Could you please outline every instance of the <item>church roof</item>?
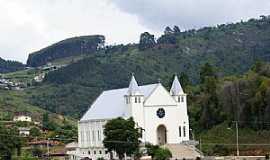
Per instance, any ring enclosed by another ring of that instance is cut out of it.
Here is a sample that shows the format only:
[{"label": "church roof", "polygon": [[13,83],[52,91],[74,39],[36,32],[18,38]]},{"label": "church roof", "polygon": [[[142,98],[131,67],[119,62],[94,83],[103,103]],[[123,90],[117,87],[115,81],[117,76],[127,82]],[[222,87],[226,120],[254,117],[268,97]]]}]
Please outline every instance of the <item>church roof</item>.
[{"label": "church roof", "polygon": [[[128,94],[129,88],[124,88],[122,89],[115,89],[102,92],[101,94],[94,102],[91,106],[89,110],[83,116],[80,121],[85,121],[89,120],[110,119],[124,116],[125,112],[127,108],[126,107],[124,96]],[[148,84],[150,85],[138,86],[138,90],[139,89],[141,94],[145,96],[145,98],[147,98],[157,86],[159,84]]]},{"label": "church roof", "polygon": [[179,81],[177,75],[175,75],[174,80],[172,84],[172,86],[170,92],[173,96],[174,95],[184,94],[183,90]]},{"label": "church roof", "polygon": [[135,78],[134,75],[132,75],[128,90],[127,94],[128,92],[128,95],[136,95],[141,94],[140,91],[139,87]]}]

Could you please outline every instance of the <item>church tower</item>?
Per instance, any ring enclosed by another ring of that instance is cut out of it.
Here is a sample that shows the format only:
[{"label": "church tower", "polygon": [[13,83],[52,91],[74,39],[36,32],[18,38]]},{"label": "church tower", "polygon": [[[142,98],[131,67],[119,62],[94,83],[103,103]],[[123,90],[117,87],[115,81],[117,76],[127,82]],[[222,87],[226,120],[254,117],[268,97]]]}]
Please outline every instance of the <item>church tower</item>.
[{"label": "church tower", "polygon": [[129,118],[129,117],[133,117],[134,121],[137,122],[137,127],[141,127],[144,128],[144,116],[143,107],[144,97],[140,89],[134,76],[134,74],[132,74],[132,75],[127,93],[125,96],[125,101],[127,108],[127,112],[126,117]]},{"label": "church tower", "polygon": [[187,95],[185,94],[179,81],[177,75],[175,75],[174,78],[170,91],[170,93],[175,100],[181,108],[181,109],[184,110],[182,111],[187,113]]},{"label": "church tower", "polygon": [[180,121],[181,121],[179,125],[179,134],[182,142],[183,141],[188,141],[189,139],[189,120],[187,110],[187,94],[185,94],[179,81],[177,75],[175,75],[170,91],[171,96],[174,98],[177,103],[178,109],[179,109],[182,116],[181,115]]}]

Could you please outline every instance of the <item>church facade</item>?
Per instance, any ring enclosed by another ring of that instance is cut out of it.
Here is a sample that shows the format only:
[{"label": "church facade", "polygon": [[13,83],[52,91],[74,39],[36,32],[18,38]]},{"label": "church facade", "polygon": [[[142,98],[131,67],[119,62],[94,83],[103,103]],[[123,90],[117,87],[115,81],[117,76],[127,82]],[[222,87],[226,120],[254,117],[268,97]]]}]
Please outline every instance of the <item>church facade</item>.
[{"label": "church facade", "polygon": [[185,94],[177,77],[175,75],[170,91],[167,91],[165,87],[160,83],[139,86],[133,74],[128,88],[110,90],[102,92],[101,94],[94,102],[78,123],[78,147],[75,153],[72,157],[76,159],[87,157],[93,160],[95,160],[102,157],[106,159],[109,158],[109,155],[104,147],[102,142],[104,138],[103,132],[104,126],[108,120],[119,117],[128,118],[132,116],[138,127],[142,128],[142,135],[141,142],[148,142],[156,145],[173,144],[178,144],[189,140],[189,120],[187,110],[187,95]]}]

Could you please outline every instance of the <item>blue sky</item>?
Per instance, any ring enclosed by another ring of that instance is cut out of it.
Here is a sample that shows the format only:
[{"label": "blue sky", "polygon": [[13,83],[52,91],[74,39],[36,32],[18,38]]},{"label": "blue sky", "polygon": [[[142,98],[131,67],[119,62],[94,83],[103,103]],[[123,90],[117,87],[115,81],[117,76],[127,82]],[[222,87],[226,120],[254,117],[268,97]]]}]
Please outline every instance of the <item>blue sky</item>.
[{"label": "blue sky", "polygon": [[217,24],[234,22],[251,18],[257,18],[261,15],[270,15],[270,0],[0,0],[0,57],[25,62],[29,53],[40,49],[63,39],[75,36],[97,34],[102,34],[106,36],[106,40],[108,44],[131,43],[138,42],[140,33],[147,31],[153,33],[157,36],[160,35],[166,26],[178,25],[182,29],[198,28],[204,26],[212,26]]}]

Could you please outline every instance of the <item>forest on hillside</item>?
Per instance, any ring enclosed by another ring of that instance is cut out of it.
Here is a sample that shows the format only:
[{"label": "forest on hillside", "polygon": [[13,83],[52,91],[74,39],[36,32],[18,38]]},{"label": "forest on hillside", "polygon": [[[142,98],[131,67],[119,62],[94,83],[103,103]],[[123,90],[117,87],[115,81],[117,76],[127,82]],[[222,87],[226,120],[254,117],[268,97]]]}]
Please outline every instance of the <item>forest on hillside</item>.
[{"label": "forest on hillside", "polygon": [[100,48],[102,48],[105,42],[105,37],[101,35],[93,35],[91,36],[83,36],[70,38],[56,43],[50,46],[44,48],[40,50],[33,53],[30,53],[27,61],[27,65],[32,67],[36,67],[44,65],[55,60],[67,57],[79,55],[84,54],[89,54],[94,53]]},{"label": "forest on hillside", "polygon": [[12,72],[25,69],[25,65],[21,63],[16,61],[6,60],[5,60],[0,57],[0,73],[3,73]]},{"label": "forest on hillside", "polygon": [[138,44],[107,46],[79,61],[46,75],[44,83],[33,90],[33,95],[29,97],[33,104],[41,106],[51,111],[63,114],[71,115],[78,118],[84,113],[95,98],[100,94],[102,90],[125,87],[128,85],[130,73],[134,72],[139,84],[155,83],[160,78],[164,86],[168,87],[171,82],[171,78],[175,73],[188,76],[192,85],[196,85],[200,83],[200,69],[207,63],[217,68],[216,74],[218,78],[239,75],[246,73],[257,60],[269,61],[270,41],[270,18],[263,16],[259,19],[251,19],[246,22],[241,22],[233,24],[224,24],[213,27],[207,27],[196,30],[181,31],[178,27],[166,27],[164,34],[156,40],[154,36],[146,32],[141,34],[140,41]]}]

